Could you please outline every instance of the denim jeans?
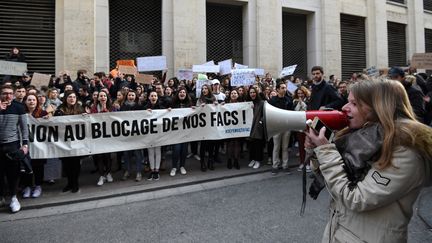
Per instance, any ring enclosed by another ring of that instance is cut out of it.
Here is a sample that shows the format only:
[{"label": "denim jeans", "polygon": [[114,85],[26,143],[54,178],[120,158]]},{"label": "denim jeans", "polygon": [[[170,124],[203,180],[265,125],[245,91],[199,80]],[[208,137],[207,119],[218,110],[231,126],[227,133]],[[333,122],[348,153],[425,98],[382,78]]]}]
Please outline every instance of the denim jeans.
[{"label": "denim jeans", "polygon": [[173,145],[172,165],[172,168],[176,168],[178,169],[185,166],[185,162],[187,154],[188,147],[188,143],[179,143],[181,144],[177,144]]},{"label": "denim jeans", "polygon": [[127,151],[123,152],[124,159],[125,161],[125,170],[129,172],[131,172],[132,162],[132,158],[135,158],[136,170],[136,172],[141,172],[142,170],[142,159],[143,161],[142,151],[140,150],[129,150],[131,151]]}]

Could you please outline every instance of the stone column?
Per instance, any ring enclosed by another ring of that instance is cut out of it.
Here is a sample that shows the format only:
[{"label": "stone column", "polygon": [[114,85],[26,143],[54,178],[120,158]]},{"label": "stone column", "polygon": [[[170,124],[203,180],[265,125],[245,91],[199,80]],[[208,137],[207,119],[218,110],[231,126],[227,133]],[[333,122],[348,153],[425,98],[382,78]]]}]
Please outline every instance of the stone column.
[{"label": "stone column", "polygon": [[387,13],[387,6],[386,0],[367,0],[367,8],[368,16],[366,19],[366,45],[367,65],[368,67],[375,66],[378,68],[384,68],[388,66],[388,54]]},{"label": "stone column", "polygon": [[109,31],[110,33],[109,24],[109,0],[95,0],[95,31],[94,29],[95,35],[95,72],[103,71],[103,72],[107,73],[114,67],[110,67],[110,50]]},{"label": "stone column", "polygon": [[257,67],[264,68],[265,72],[270,72],[274,77],[278,76],[280,71],[282,68],[282,52],[283,48],[282,41],[282,8],[281,1],[256,0],[257,18],[256,16],[257,39],[256,43],[257,49],[256,53],[257,57]]},{"label": "stone column", "polygon": [[86,69],[91,73],[95,71],[95,0],[78,0],[72,1],[60,0],[56,0],[56,73],[62,70],[69,70],[74,78],[78,69]]},{"label": "stone column", "polygon": [[424,17],[423,0],[411,0],[407,1],[408,13],[407,38],[408,40],[407,46],[408,48],[407,53],[407,59],[411,59],[414,53],[425,53],[425,38],[424,21]]},{"label": "stone column", "polygon": [[243,7],[243,59],[244,64],[250,67],[257,67],[257,23],[256,19],[257,13],[257,0],[249,0],[247,5]]},{"label": "stone column", "polygon": [[167,74],[170,75],[166,78],[176,75],[174,72],[174,46],[173,48],[174,33],[173,26],[174,28],[173,15],[173,4],[174,0],[162,0],[162,55],[166,56],[167,60],[167,69],[168,67]]},{"label": "stone column", "polygon": [[207,62],[206,61],[206,1],[200,0],[184,0],[180,1],[177,0],[173,1],[173,61],[174,73],[169,74],[168,76],[176,75],[177,70],[180,68],[190,68],[194,64],[199,64]]},{"label": "stone column", "polygon": [[317,63],[324,68],[325,75],[327,79],[332,74],[338,76],[336,77],[341,77],[341,51],[340,16],[341,8],[339,0],[321,0],[321,28],[321,39],[317,39],[318,42],[322,41],[322,50],[323,54],[322,56],[321,65]]}]

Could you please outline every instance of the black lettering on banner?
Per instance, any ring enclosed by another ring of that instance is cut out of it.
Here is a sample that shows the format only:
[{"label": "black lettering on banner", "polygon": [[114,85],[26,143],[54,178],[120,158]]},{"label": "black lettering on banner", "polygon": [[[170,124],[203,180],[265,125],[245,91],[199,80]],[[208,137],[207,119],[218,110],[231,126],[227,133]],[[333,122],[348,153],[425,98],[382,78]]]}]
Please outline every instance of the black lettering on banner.
[{"label": "black lettering on banner", "polygon": [[217,121],[216,114],[218,113],[214,112],[211,112],[210,115],[211,127],[214,127],[215,125],[216,119]]},{"label": "black lettering on banner", "polygon": [[59,130],[58,126],[53,126],[55,127],[49,127],[48,132],[48,142],[58,142],[59,138]]},{"label": "black lettering on banner", "polygon": [[[199,123],[199,115],[197,114],[193,114],[195,115],[189,116],[184,117],[183,122],[183,129],[196,128],[198,127]],[[177,119],[179,118],[177,117],[176,117]]]},{"label": "black lettering on banner", "polygon": [[157,118],[154,118],[150,120],[150,133],[152,134],[156,134],[157,132],[157,126],[156,121],[157,123]]},{"label": "black lettering on banner", "polygon": [[101,124],[97,123],[92,123],[91,126],[92,138],[95,139],[100,138],[102,135],[101,128]]},{"label": "black lettering on banner", "polygon": [[[130,135],[130,133],[129,129],[126,128],[129,126],[129,121],[125,120],[123,122],[122,120],[121,126],[122,132],[122,136],[126,137]],[[136,119],[135,121],[134,119],[133,122],[137,123]]]},{"label": "black lettering on banner", "polygon": [[239,123],[238,119],[237,115],[238,117],[238,112],[236,111],[232,111],[231,113],[232,121],[232,125],[237,125]]},{"label": "black lettering on banner", "polygon": [[172,125],[171,130],[174,131],[179,129],[178,127],[179,117],[172,117]]},{"label": "black lettering on banner", "polygon": [[243,124],[246,124],[246,110],[242,110],[243,120]]},{"label": "black lettering on banner", "polygon": [[221,113],[217,113],[217,126],[223,126],[224,124],[223,123],[223,119]]},{"label": "black lettering on banner", "polygon": [[141,134],[144,135],[148,134],[149,132],[149,127],[148,129],[149,121],[145,119],[144,119],[142,120],[141,121]]},{"label": "black lettering on banner", "polygon": [[76,133],[75,131],[76,137],[76,139],[79,140],[84,140],[86,136],[85,131],[85,124],[76,124],[75,127]]},{"label": "black lettering on banner", "polygon": [[45,142],[47,138],[46,139],[47,128],[44,126],[39,126],[37,127],[36,140],[39,142]]},{"label": "black lettering on banner", "polygon": [[65,127],[65,131],[64,140],[65,142],[70,141],[75,141],[75,138],[73,133],[73,129],[71,125],[66,125]]},{"label": "black lettering on banner", "polygon": [[200,127],[204,127],[206,126],[206,122],[205,117],[206,119],[206,113],[200,113],[199,116],[199,121],[200,119],[199,125]]},{"label": "black lettering on banner", "polygon": [[121,126],[120,122],[115,120],[111,124],[111,135],[114,137],[119,137],[121,134]]},{"label": "black lettering on banner", "polygon": [[163,118],[162,123],[162,131],[165,132],[169,131],[170,130],[171,122],[170,118]]},{"label": "black lettering on banner", "polygon": [[105,138],[110,138],[111,136],[111,135],[107,133],[107,125],[105,121],[103,122],[102,123],[102,137]]}]

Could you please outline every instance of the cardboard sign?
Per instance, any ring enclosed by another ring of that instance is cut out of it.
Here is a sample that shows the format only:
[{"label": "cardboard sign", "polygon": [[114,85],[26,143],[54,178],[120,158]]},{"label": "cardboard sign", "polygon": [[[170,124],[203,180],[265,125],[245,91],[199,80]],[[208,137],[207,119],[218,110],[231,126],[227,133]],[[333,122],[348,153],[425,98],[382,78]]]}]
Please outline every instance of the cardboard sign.
[{"label": "cardboard sign", "polygon": [[135,80],[137,83],[146,84],[152,84],[153,79],[154,81],[154,76],[152,75],[142,74],[138,74],[135,76]]},{"label": "cardboard sign", "polygon": [[234,65],[234,69],[247,69],[248,67],[248,66],[236,63]]},{"label": "cardboard sign", "polygon": [[179,69],[178,71],[177,78],[180,80],[192,80],[193,78],[193,73],[192,69]]},{"label": "cardboard sign", "polygon": [[166,56],[150,56],[148,57],[141,57],[137,58],[137,64],[138,70],[139,72],[154,71],[159,71],[166,70],[167,68]]},{"label": "cardboard sign", "polygon": [[203,65],[211,66],[215,65],[214,61],[212,60],[210,61],[209,61],[201,65]]},{"label": "cardboard sign", "polygon": [[294,95],[296,90],[298,89],[298,86],[293,83],[290,81],[288,81],[287,84],[287,91]]},{"label": "cardboard sign", "polygon": [[232,69],[232,74],[230,84],[231,82],[231,86],[244,86],[253,85],[255,82],[255,69],[234,69],[233,71]]},{"label": "cardboard sign", "polygon": [[218,62],[218,64],[220,67],[220,75],[223,75],[230,74],[232,69],[232,59],[227,59],[229,60],[226,60]]},{"label": "cardboard sign", "polygon": [[220,66],[218,65],[193,65],[193,67],[192,69],[194,73],[219,73],[220,69]]},{"label": "cardboard sign", "polygon": [[371,66],[373,67],[370,67],[366,69],[367,73],[368,76],[373,77],[377,77],[379,76],[379,72],[377,68],[375,66]]},{"label": "cardboard sign", "polygon": [[20,62],[16,62],[6,61],[0,60],[0,74],[6,75],[17,76],[22,76],[27,70],[27,63]]},{"label": "cardboard sign", "polygon": [[48,86],[51,76],[52,75],[43,74],[34,72],[31,80],[31,84],[39,88],[44,85],[47,86]]},{"label": "cardboard sign", "polygon": [[411,63],[411,67],[414,67],[418,69],[432,69],[432,53],[415,53],[412,58]]},{"label": "cardboard sign", "polygon": [[255,69],[255,75],[260,76],[265,76],[265,72],[264,69]]},{"label": "cardboard sign", "polygon": [[134,75],[137,73],[137,68],[133,66],[130,66],[120,65],[118,69],[118,72],[121,73],[125,74]]},{"label": "cardboard sign", "polygon": [[289,67],[284,67],[280,74],[280,77],[288,76],[293,74],[297,66],[297,63],[296,65],[288,66]]}]

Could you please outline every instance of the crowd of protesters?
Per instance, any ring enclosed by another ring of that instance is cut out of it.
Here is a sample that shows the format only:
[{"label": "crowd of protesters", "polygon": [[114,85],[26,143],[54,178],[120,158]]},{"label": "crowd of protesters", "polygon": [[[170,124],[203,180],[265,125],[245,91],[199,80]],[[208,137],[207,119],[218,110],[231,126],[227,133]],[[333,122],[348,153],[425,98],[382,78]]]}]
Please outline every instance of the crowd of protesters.
[{"label": "crowd of protesters", "polygon": [[[265,163],[272,166],[272,175],[282,172],[289,174],[291,170],[288,166],[290,148],[298,146],[299,150],[297,156],[301,157],[298,170],[305,168],[307,172],[311,171],[309,161],[305,161],[305,151],[304,147],[305,135],[300,131],[282,131],[267,142],[264,134],[263,117],[263,105],[265,101],[278,108],[297,111],[331,109],[340,110],[347,101],[350,84],[367,81],[370,77],[363,73],[355,74],[349,79],[341,81],[332,75],[326,82],[323,67],[316,66],[312,68],[310,81],[294,76],[275,79],[268,73],[263,78],[257,77],[254,85],[234,87],[230,86],[230,76],[219,76],[215,74],[208,74],[208,84],[203,85],[200,91],[200,96],[196,97],[196,78],[189,80],[178,80],[175,76],[166,80],[166,73],[153,79],[152,84],[142,84],[135,81],[134,75],[127,75],[117,72],[116,77],[99,71],[90,76],[85,70],[77,71],[75,81],[67,71],[52,77],[47,85],[37,88],[31,84],[31,76],[27,74],[17,80],[10,80],[8,76],[3,80],[1,94],[2,102],[6,101],[5,97],[13,90],[13,104],[36,118],[49,119],[53,116],[65,116],[85,113],[90,114],[104,112],[127,112],[133,110],[171,109],[249,101],[253,103],[253,121],[250,137],[221,140],[204,140],[138,150],[93,155],[95,171],[99,174],[94,183],[100,186],[107,182],[113,182],[115,169],[122,171],[121,180],[127,180],[135,172],[134,180],[141,181],[145,172],[148,181],[156,181],[161,178],[160,171],[162,167],[169,167],[165,154],[172,153],[169,176],[175,176],[179,173],[183,175],[187,174],[186,158],[193,158],[200,162],[200,168],[202,172],[215,169],[215,164],[225,164],[228,169],[240,169],[239,159],[242,151],[248,151],[248,167],[258,169]],[[431,114],[432,79],[423,74],[417,74],[412,68],[406,73],[402,68],[391,68],[386,75],[401,82],[406,89],[418,120],[430,125]],[[31,162],[34,174],[30,175],[11,174],[7,163],[2,162],[0,169],[0,203],[5,204],[4,178],[7,174],[8,185],[17,185],[21,176],[20,186],[23,198],[36,197],[41,196],[45,160],[32,159]],[[67,178],[67,185],[63,188],[63,192],[78,193],[82,157],[67,157],[61,159],[64,173]],[[7,107],[2,105],[0,120],[1,131],[5,129]],[[5,158],[5,149],[8,142],[1,137],[1,159]],[[287,82],[293,82],[298,88],[292,92],[287,91]],[[220,153],[226,154],[226,161],[221,161]],[[9,189],[10,193],[16,199],[16,190]],[[263,158],[265,149],[269,158]]]}]

